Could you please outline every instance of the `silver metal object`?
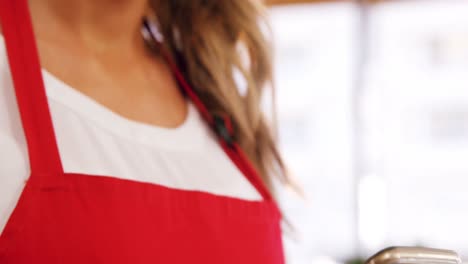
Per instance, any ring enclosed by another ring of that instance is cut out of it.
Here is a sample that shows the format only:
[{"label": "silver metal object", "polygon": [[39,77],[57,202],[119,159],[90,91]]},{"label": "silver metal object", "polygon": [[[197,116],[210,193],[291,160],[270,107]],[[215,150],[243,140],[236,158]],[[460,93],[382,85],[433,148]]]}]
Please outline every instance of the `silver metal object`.
[{"label": "silver metal object", "polygon": [[390,247],[379,252],[367,260],[364,264],[461,264],[461,260],[458,254],[454,251],[437,249],[418,247]]}]

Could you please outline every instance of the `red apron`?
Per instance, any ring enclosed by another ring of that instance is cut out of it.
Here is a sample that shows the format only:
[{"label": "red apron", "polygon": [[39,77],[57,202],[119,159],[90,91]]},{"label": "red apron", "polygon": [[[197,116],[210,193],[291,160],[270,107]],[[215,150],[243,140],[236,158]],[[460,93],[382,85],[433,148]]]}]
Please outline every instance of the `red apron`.
[{"label": "red apron", "polygon": [[20,113],[28,147],[31,173],[21,196],[0,238],[0,263],[45,263],[49,264],[60,263],[196,263],[279,264],[284,262],[280,225],[281,216],[273,200],[256,172],[238,146],[229,139],[229,126],[221,119],[212,117],[172,64],[174,72],[179,83],[213,128],[217,129],[221,145],[227,154],[263,197],[263,201],[249,201],[196,191],[179,190],[153,184],[137,182],[109,177],[67,173],[63,171],[47,101],[29,12],[26,0],[0,0],[0,15]]}]

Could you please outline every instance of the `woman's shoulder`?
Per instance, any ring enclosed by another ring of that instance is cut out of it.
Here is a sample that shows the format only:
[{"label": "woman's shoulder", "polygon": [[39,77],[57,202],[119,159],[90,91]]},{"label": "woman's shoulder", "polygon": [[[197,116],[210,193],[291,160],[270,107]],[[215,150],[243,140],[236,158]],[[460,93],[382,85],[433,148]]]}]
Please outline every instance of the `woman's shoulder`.
[{"label": "woman's shoulder", "polygon": [[[5,39],[3,34],[1,22],[0,24],[0,72],[2,75],[0,78],[3,78],[3,73],[6,67],[8,67],[8,61],[6,48]],[[1,86],[0,88],[1,90]]]},{"label": "woman's shoulder", "polygon": [[1,87],[0,85],[0,90],[4,89],[6,79],[10,79],[11,77],[10,76],[8,60],[5,42],[5,40],[3,36],[0,31],[0,81]]},{"label": "woman's shoulder", "polygon": [[3,35],[0,34],[0,131],[3,135],[7,132],[12,130],[12,126],[17,123],[17,119],[19,116],[16,106],[16,98],[14,92],[12,78],[9,67],[8,59],[5,44]]},{"label": "woman's shoulder", "polygon": [[0,27],[0,67],[2,67],[2,71],[4,66],[5,68],[5,63],[7,59],[6,53],[5,40]]},{"label": "woman's shoulder", "polygon": [[13,87],[12,80],[10,73],[3,35],[0,32],[0,162],[0,191],[0,234],[14,207],[24,185],[24,182],[29,175],[27,163],[28,162],[26,144],[24,137],[22,135],[22,128],[18,111],[16,105],[16,100]]}]

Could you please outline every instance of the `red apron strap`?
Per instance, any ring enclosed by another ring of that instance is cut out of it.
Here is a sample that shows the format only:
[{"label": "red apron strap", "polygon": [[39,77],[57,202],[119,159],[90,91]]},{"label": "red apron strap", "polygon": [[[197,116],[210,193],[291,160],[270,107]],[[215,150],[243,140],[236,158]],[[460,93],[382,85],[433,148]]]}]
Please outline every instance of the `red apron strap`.
[{"label": "red apron strap", "polygon": [[61,173],[63,171],[50,114],[36,45],[27,0],[0,0],[0,18],[7,51],[10,68],[23,127],[28,147],[28,151],[32,175],[45,172],[54,173]]},{"label": "red apron strap", "polygon": [[[272,197],[268,189],[265,185],[259,174],[238,144],[229,137],[229,133],[232,132],[231,123],[229,117],[223,117],[213,116],[208,110],[196,93],[188,83],[169,54],[163,49],[162,53],[181,87],[191,100],[205,119],[208,124],[213,128],[218,135],[220,143],[224,151],[247,179],[256,189],[262,196],[265,201],[273,201]],[[147,31],[150,35],[155,43],[159,43],[156,33],[148,21],[144,20],[144,24]],[[219,124],[219,119],[222,123],[220,128]]]}]

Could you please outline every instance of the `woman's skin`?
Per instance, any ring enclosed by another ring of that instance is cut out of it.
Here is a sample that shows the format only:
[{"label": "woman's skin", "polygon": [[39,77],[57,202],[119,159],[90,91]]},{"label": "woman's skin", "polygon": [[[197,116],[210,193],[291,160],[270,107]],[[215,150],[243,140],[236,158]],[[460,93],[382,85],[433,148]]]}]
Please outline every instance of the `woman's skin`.
[{"label": "woman's skin", "polygon": [[141,22],[143,17],[149,13],[148,0],[29,0],[31,13],[42,66],[57,77],[74,88],[115,112],[129,119],[158,126],[173,128],[184,122],[187,112],[187,104],[176,84],[169,69],[162,58],[149,51],[141,35]]}]

